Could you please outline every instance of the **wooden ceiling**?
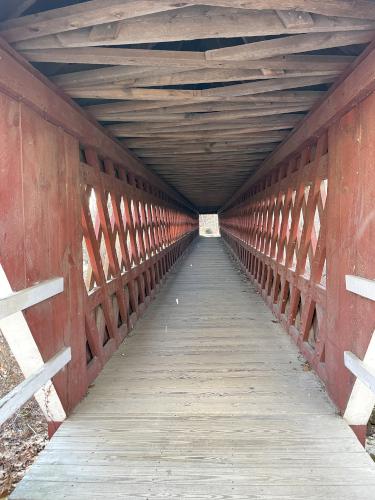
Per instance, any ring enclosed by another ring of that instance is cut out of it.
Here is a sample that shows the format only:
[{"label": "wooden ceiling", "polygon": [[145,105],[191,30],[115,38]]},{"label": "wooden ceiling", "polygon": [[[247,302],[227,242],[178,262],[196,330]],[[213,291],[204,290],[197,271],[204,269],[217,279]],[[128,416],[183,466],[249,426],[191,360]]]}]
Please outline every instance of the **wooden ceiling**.
[{"label": "wooden ceiling", "polygon": [[185,1],[155,0],[90,0],[86,2],[33,0],[0,0],[0,34],[30,61],[83,106],[152,169],[179,191],[201,211],[215,212],[260,165],[265,157],[285,138],[332,83],[375,36],[375,1],[357,0],[189,0]]}]

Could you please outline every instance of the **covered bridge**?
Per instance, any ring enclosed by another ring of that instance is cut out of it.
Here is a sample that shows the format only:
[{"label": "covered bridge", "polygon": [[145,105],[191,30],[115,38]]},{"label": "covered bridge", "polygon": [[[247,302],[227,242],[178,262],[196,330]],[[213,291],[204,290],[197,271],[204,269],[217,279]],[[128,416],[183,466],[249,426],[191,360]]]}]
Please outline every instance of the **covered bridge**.
[{"label": "covered bridge", "polygon": [[[10,497],[14,499],[158,499],[375,500],[375,466],[363,447],[367,424],[375,403],[375,266],[375,2],[371,0],[86,0],[1,0],[0,15],[0,327],[25,376],[25,381],[0,401],[0,422],[4,421],[34,393],[49,422],[51,440]],[[198,237],[199,214],[218,214],[221,237]]]}]

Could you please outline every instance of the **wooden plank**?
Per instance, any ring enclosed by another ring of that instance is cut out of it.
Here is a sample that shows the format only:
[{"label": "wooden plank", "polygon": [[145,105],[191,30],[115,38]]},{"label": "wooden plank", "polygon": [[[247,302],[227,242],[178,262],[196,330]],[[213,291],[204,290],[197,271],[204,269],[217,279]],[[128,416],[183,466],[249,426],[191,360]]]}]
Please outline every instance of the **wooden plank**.
[{"label": "wooden plank", "polygon": [[[126,80],[118,81],[118,85],[132,86],[137,87],[168,86],[202,83],[210,83],[254,80],[265,80],[271,78],[309,77],[315,76],[326,75],[338,76],[338,72],[334,70],[289,70],[281,72],[274,72],[267,74],[259,70],[233,69],[224,70],[222,69],[216,70],[198,70],[185,72],[181,72],[172,75],[152,76],[145,77],[141,76],[139,78]],[[68,93],[72,87],[66,87]]]},{"label": "wooden plank", "polygon": [[205,97],[238,96],[250,95],[294,88],[298,88],[326,83],[330,83],[334,80],[334,76],[314,76],[311,77],[284,78],[259,82],[246,83],[203,90],[201,94]]},{"label": "wooden plank", "polygon": [[363,362],[356,356],[352,353],[348,351],[344,351],[344,363],[347,368],[369,389],[375,394],[375,371],[374,367],[368,366],[368,364]]},{"label": "wooden plank", "polygon": [[53,86],[37,72],[32,70],[24,61],[20,61],[17,54],[8,47],[4,48],[0,45],[0,88],[9,95],[22,100],[32,105],[43,117],[60,126],[79,140],[83,145],[91,145],[101,150],[101,153],[119,164],[126,164],[127,168],[135,174],[140,175],[156,186],[158,186],[173,198],[184,204],[187,203],[170,187],[165,185],[161,179],[155,176],[143,167],[141,162],[107,135],[99,125],[90,121],[84,112],[63,95],[59,95]]},{"label": "wooden plank", "polygon": [[194,124],[213,123],[219,123],[223,121],[227,122],[245,118],[281,115],[306,111],[310,108],[311,104],[298,104],[282,107],[270,107],[258,108],[242,111],[233,111],[206,113],[174,113],[168,114],[165,109],[164,112],[145,113],[129,114],[119,114],[121,113],[105,115],[100,118],[100,121],[121,122],[135,123],[138,122],[156,123],[160,125],[172,125],[177,127]]},{"label": "wooden plank", "polygon": [[373,301],[375,301],[375,281],[358,276],[350,275],[345,276],[346,289],[351,292]]},{"label": "wooden plank", "polygon": [[63,278],[54,278],[49,280],[44,281],[33,286],[10,294],[0,295],[0,320],[5,317],[20,311],[54,296],[62,292],[64,288],[64,282]]},{"label": "wooden plank", "polygon": [[[271,131],[273,132],[262,133],[255,133],[251,136],[238,139],[233,138],[222,141],[215,141],[211,142],[204,140],[197,142],[187,138],[185,140],[182,138],[176,141],[172,138],[166,139],[162,144],[156,139],[151,138],[127,139],[125,141],[129,148],[138,148],[146,150],[153,150],[154,148],[168,151],[199,148],[204,148],[205,151],[221,151],[226,148],[241,148],[246,147],[250,149],[255,148],[272,147],[283,139],[289,133],[285,131]],[[265,134],[270,134],[270,137],[269,137]]]},{"label": "wooden plank", "polygon": [[[62,498],[68,490],[72,498],[134,497],[145,498],[163,497],[205,499],[223,496],[230,498],[267,498],[351,500],[375,493],[375,466],[344,421],[335,411],[314,374],[303,369],[295,348],[265,307],[254,287],[245,281],[231,262],[220,238],[201,238],[135,329],[135,335],[128,338],[112,358],[73,416],[62,425],[13,494],[13,499]],[[228,294],[222,294],[223,281]]]},{"label": "wooden plank", "polygon": [[118,102],[87,106],[85,109],[98,118],[107,114],[126,112],[131,112],[144,110],[169,108],[167,112],[204,112],[231,109],[235,109],[242,110],[249,107],[259,106],[282,103],[286,105],[298,103],[308,103],[313,104],[323,96],[324,92],[320,91],[305,91],[301,90],[293,91],[286,90],[253,95],[239,96],[228,98],[213,99],[207,102],[192,102],[185,99],[185,102],[163,101]]},{"label": "wooden plank", "polygon": [[[42,357],[28,325],[22,313],[22,311],[0,320],[0,329],[8,344],[12,353],[26,379],[36,371],[40,370],[44,364]],[[66,415],[54,385],[51,382],[46,384],[44,388],[35,393],[35,397],[47,421],[61,422],[65,419]],[[0,264],[0,279],[1,289],[6,293],[11,293],[12,291],[10,284],[2,266]]]},{"label": "wooden plank", "polygon": [[37,371],[31,375],[13,389],[0,400],[0,426],[9,418],[25,403],[62,369],[71,359],[71,348],[65,348],[48,361]]},{"label": "wooden plank", "polygon": [[19,19],[6,21],[0,24],[0,31],[3,37],[9,42],[14,42],[18,40],[25,40],[50,34],[79,29],[84,27],[114,22],[124,19],[146,15],[166,10],[177,9],[185,6],[184,4],[178,5],[176,2],[167,0],[159,0],[157,3],[149,1],[129,0],[124,1],[116,0],[109,0],[104,4],[99,0],[91,0],[91,1],[75,5],[49,10],[36,14],[29,15]]},{"label": "wooden plank", "polygon": [[346,32],[305,34],[285,37],[281,39],[276,39],[268,40],[242,45],[211,50],[206,52],[206,59],[227,60],[234,60],[241,61],[251,59],[264,59],[269,57],[273,57],[329,48],[357,44],[369,43],[374,39],[375,31],[363,31],[359,32],[351,31]]},{"label": "wooden plank", "polygon": [[312,16],[307,12],[287,10],[276,10],[277,14],[283,23],[286,28],[305,27],[312,26],[314,23]]},{"label": "wooden plank", "polygon": [[133,100],[168,100],[198,102],[208,100],[217,100],[221,97],[234,97],[259,94],[281,90],[317,85],[324,83],[330,83],[336,78],[332,75],[325,76],[321,76],[269,79],[265,81],[237,84],[221,87],[199,90],[150,89],[146,88],[126,88],[109,86],[105,86],[94,88],[89,87],[72,89],[67,91],[71,97],[78,98],[114,99]]},{"label": "wooden plank", "polygon": [[[196,0],[187,2],[181,5],[171,2],[159,2],[151,6],[152,2],[143,1],[141,2],[127,1],[126,5],[118,0],[112,0],[103,7],[98,0],[87,2],[87,8],[77,5],[56,9],[32,16],[28,16],[16,23],[3,24],[3,29],[10,31],[9,36],[15,39],[24,39],[24,37],[32,37],[32,31],[36,29],[36,36],[45,34],[74,29],[85,26],[96,25],[136,16],[145,15],[163,10],[174,9],[194,4],[198,6],[201,2]],[[298,11],[306,11],[327,16],[342,16],[352,18],[375,19],[374,7],[371,2],[358,0],[354,3],[348,0],[327,3],[323,1],[284,0],[280,1],[275,0],[253,1],[249,0],[245,2],[237,0],[233,2],[226,0],[207,0],[206,5],[244,9],[252,9],[267,10],[276,9]],[[34,0],[17,1],[16,14],[19,15],[32,4]]]},{"label": "wooden plank", "polygon": [[[171,68],[171,71],[192,69],[223,68],[262,69],[266,67],[270,69],[309,70],[326,69],[337,70],[342,69],[355,59],[350,56],[291,55],[263,60],[248,60],[240,61],[222,60],[218,61],[206,59],[205,54],[200,52],[157,50],[112,48],[98,47],[92,48],[88,47],[78,48],[40,49],[25,49],[20,51],[28,60],[36,62],[52,62],[132,66],[140,66],[144,72],[145,67],[158,68]],[[77,72],[69,75],[59,75],[55,81],[63,81],[70,78],[77,78],[86,74],[94,77],[102,73],[111,75],[111,72],[121,72],[121,68],[110,68],[105,69]],[[87,83],[91,79],[83,79]]]},{"label": "wooden plank", "polygon": [[[346,354],[344,351],[344,362],[346,367],[352,371],[357,377],[350,395],[344,414],[344,418],[348,423],[349,425],[362,426],[367,426],[375,404],[375,393],[373,392],[371,384],[366,383],[368,372],[367,367],[370,367],[370,382],[373,377],[372,374],[375,364],[375,334],[373,333],[362,363],[355,356],[354,365],[358,367],[357,359],[360,363],[358,369],[352,370],[350,361],[353,357],[349,357],[349,361],[347,364],[345,356]],[[362,379],[361,372],[365,369],[365,380]]]},{"label": "wooden plank", "polygon": [[367,51],[358,61],[354,68],[330,90],[325,100],[320,105],[315,107],[309,115],[291,135],[289,139],[282,144],[263,164],[258,172],[246,182],[244,186],[227,201],[226,206],[233,202],[240,194],[249,188],[254,182],[281,162],[287,160],[292,153],[303,147],[310,138],[318,136],[326,128],[341,117],[350,109],[370,94],[375,89],[375,82],[374,77],[370,69],[375,62],[375,52],[372,44]]},{"label": "wooden plank", "polygon": [[[148,16],[144,16],[120,21],[120,27],[116,39],[108,38],[104,40],[94,41],[90,39],[90,28],[84,28],[71,31],[59,32],[55,35],[39,36],[32,39],[17,42],[9,30],[2,33],[5,39],[13,43],[17,49],[55,48],[72,47],[83,47],[103,45],[114,45],[152,43],[183,40],[189,40],[213,38],[249,37],[269,35],[278,35],[294,33],[327,33],[374,29],[374,21],[366,19],[356,19],[335,17],[329,18],[324,16],[316,15],[312,26],[285,28],[275,11],[252,11],[229,8],[224,9],[204,6],[195,6]],[[167,25],[169,30],[164,30]]]}]

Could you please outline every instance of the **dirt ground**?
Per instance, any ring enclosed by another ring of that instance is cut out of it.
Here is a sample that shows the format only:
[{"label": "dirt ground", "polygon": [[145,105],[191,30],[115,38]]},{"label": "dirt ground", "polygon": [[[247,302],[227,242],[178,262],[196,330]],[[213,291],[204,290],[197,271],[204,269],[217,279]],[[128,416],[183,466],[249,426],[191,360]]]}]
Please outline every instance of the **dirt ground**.
[{"label": "dirt ground", "polygon": [[[14,488],[16,484],[23,476],[28,466],[31,465],[35,457],[44,447],[47,441],[47,424],[44,417],[35,400],[33,399],[26,404],[10,419],[0,428],[0,499],[6,497]],[[14,387],[24,379],[15,360],[9,350],[4,338],[0,331],[0,397],[7,393]]]}]

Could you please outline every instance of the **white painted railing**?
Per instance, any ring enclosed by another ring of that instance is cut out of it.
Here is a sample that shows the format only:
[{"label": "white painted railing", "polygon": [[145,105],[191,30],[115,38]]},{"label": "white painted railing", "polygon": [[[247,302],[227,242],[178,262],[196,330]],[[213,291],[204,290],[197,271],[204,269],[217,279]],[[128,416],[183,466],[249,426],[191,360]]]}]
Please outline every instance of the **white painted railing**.
[{"label": "white painted railing", "polygon": [[59,372],[71,359],[71,347],[64,348],[48,361],[44,362],[24,317],[22,311],[27,308],[63,292],[63,278],[56,278],[44,281],[26,289],[17,292],[13,292],[3,269],[0,264],[0,328],[25,377],[24,381],[17,386],[0,400],[0,425],[10,417],[26,402],[34,395],[47,419],[51,421],[62,421],[66,416],[60,400],[50,379]]},{"label": "white painted railing", "polygon": [[63,278],[54,278],[34,285],[30,287],[16,292],[6,293],[3,297],[0,290],[0,320],[15,313],[23,310],[47,299],[57,294],[62,292],[64,288],[63,283]]},{"label": "white painted railing", "polygon": [[[374,331],[365,355],[363,361],[359,359],[356,355],[348,351],[344,351],[344,364],[356,377],[356,381],[353,387],[344,415],[344,419],[351,425],[367,425],[375,404],[375,331]],[[346,286],[347,290],[363,297],[367,299],[375,301],[375,281],[352,275],[346,275]]]}]

